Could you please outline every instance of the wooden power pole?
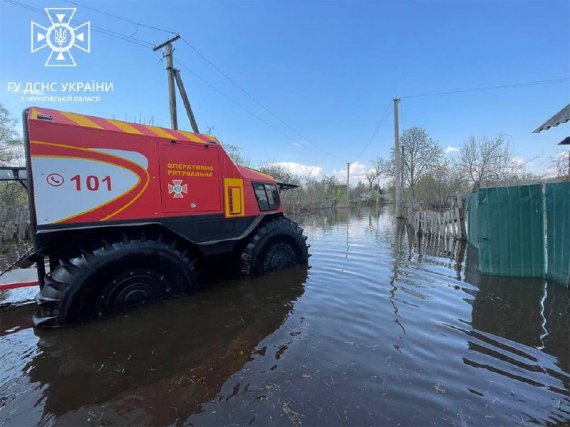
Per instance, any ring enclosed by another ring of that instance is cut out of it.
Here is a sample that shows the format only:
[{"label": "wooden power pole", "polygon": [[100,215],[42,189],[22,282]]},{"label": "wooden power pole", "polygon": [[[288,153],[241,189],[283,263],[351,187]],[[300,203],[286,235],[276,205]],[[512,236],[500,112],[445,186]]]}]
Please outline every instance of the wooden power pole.
[{"label": "wooden power pole", "polygon": [[165,49],[164,55],[166,59],[166,65],[167,75],[169,90],[169,104],[171,123],[171,127],[174,129],[178,129],[177,117],[176,100],[174,76],[173,57],[173,52],[172,43],[179,39],[181,35],[177,34],[175,36],[161,44],[153,48],[153,52],[159,50],[163,48]]},{"label": "wooden power pole", "polygon": [[188,117],[190,121],[193,132],[199,133],[199,129],[192,110],[191,105],[187,96],[180,73],[179,69],[174,69],[174,73],[177,85],[181,95]]},{"label": "wooden power pole", "polygon": [[395,198],[396,216],[397,218],[401,217],[401,202],[402,204],[401,195],[401,172],[402,168],[401,159],[400,145],[399,140],[399,124],[398,107],[400,100],[399,98],[394,98],[394,141],[395,167],[396,168],[395,175]]},{"label": "wooden power pole", "polygon": [[154,51],[164,48],[164,55],[166,59],[166,66],[169,91],[169,104],[171,123],[171,128],[177,130],[178,128],[175,85],[177,85],[194,133],[199,133],[199,129],[192,110],[191,105],[189,100],[180,75],[180,70],[174,68],[173,53],[172,43],[181,38],[178,33],[175,36],[161,44],[153,48]]}]

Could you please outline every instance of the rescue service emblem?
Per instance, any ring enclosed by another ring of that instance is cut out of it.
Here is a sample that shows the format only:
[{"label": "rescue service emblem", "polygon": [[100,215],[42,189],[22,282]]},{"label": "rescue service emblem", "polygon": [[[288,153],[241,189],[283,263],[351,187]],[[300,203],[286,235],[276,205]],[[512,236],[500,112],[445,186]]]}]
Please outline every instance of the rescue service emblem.
[{"label": "rescue service emblem", "polygon": [[168,190],[169,194],[173,194],[173,198],[183,198],[185,193],[186,195],[187,193],[187,184],[181,184],[184,182],[181,180],[172,180],[172,184],[168,184]]}]

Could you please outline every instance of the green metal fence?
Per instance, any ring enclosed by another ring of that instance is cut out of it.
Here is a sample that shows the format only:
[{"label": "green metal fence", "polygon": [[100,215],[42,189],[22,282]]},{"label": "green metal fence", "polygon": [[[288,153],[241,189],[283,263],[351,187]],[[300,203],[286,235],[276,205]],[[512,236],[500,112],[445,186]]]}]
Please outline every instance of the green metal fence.
[{"label": "green metal fence", "polygon": [[489,188],[480,189],[468,198],[468,241],[479,250],[479,270],[485,274],[516,277],[547,277],[555,282],[568,286],[570,277],[570,182]]},{"label": "green metal fence", "polygon": [[570,182],[546,184],[545,193],[546,220],[547,228],[547,269],[546,276],[555,282],[569,285],[570,271]]}]

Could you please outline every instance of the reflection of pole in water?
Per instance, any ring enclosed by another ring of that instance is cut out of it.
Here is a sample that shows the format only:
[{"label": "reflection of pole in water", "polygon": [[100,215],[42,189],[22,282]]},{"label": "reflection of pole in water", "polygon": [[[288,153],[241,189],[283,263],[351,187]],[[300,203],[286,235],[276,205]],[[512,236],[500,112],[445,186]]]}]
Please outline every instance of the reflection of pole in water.
[{"label": "reflection of pole in water", "polygon": [[346,256],[344,257],[348,258],[349,250],[349,213],[347,214],[346,229]]},{"label": "reflection of pole in water", "polygon": [[[549,386],[551,380],[557,383],[563,381],[560,385],[567,393],[568,387],[566,380],[570,365],[570,355],[568,351],[568,330],[569,318],[567,289],[547,283],[541,278],[514,278],[482,275],[469,263],[473,257],[471,247],[467,253],[468,259],[466,266],[466,281],[477,287],[472,304],[471,324],[472,330],[469,345],[470,351],[484,355],[484,362],[477,356],[466,355],[464,361],[472,366],[485,366],[497,374],[512,378],[518,378],[538,380],[535,375],[542,375],[540,383]],[[518,357],[513,358],[511,354],[522,355],[526,354],[532,355],[532,362],[528,358],[525,363]],[[522,346],[527,346],[538,351],[530,353]]]},{"label": "reflection of pole in water", "polygon": [[393,308],[394,318],[395,323],[402,329],[404,335],[407,335],[404,327],[400,320],[400,317],[397,305],[396,304],[396,292],[398,291],[398,287],[396,286],[396,282],[399,276],[400,259],[402,246],[403,235],[404,229],[402,221],[396,220],[396,226],[395,243],[394,247],[395,251],[394,256],[393,274],[390,280],[390,289],[389,293],[390,295],[389,299],[391,304]]},{"label": "reflection of pole in water", "polygon": [[457,273],[456,279],[461,280],[461,274],[463,267],[463,263],[465,256],[466,249],[467,243],[465,240],[458,240],[459,244],[455,258],[456,261],[455,265],[455,269]]}]

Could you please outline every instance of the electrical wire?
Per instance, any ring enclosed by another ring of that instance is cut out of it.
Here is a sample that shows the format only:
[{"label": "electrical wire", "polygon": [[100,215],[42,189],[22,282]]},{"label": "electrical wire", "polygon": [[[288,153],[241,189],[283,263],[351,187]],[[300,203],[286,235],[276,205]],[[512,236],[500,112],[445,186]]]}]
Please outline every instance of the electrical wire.
[{"label": "electrical wire", "polygon": [[75,5],[107,16],[132,24],[137,25],[137,27],[142,27],[171,34],[176,34],[176,32],[157,27],[151,25],[145,24],[120,16],[104,11],[70,0],[63,0],[67,3]]},{"label": "electrical wire", "polygon": [[473,92],[511,88],[531,86],[545,84],[562,83],[560,82],[570,81],[570,77],[563,77],[561,78],[526,82],[500,85],[456,90],[438,92],[418,94],[403,96],[399,99],[406,99],[424,97],[456,94]]},{"label": "electrical wire", "polygon": [[[96,26],[91,26],[91,30],[112,37],[146,48],[151,48],[155,45],[148,41],[132,37],[128,35],[116,32],[102,27]],[[38,13],[44,15],[45,11],[41,9],[19,1],[15,0],[0,0],[5,3]],[[82,26],[85,22],[77,21],[73,21]]]},{"label": "electrical wire", "polygon": [[392,104],[393,103],[389,102],[385,111],[381,119],[378,123],[374,130],[372,135],[369,140],[360,151],[358,154],[351,163],[354,163],[366,150],[373,141],[377,135],[381,127],[387,118],[390,116]]},{"label": "electrical wire", "polygon": [[188,46],[201,58],[211,66],[219,73],[265,111],[289,130],[298,137],[301,141],[297,140],[296,142],[301,145],[307,147],[311,145],[325,154],[338,160],[343,161],[343,160],[314,143],[310,141],[303,135],[265,105],[225,72],[211,60],[199,51],[196,47],[183,37],[180,39]]},{"label": "electrical wire", "polygon": [[304,145],[298,140],[272,124],[272,123],[266,120],[262,117],[258,115],[250,109],[224,92],[209,81],[178,60],[174,59],[175,63],[201,81],[209,87],[259,121],[263,123],[281,135],[290,140],[301,145],[305,148],[311,150],[317,154],[322,155],[322,154],[309,145]]}]

